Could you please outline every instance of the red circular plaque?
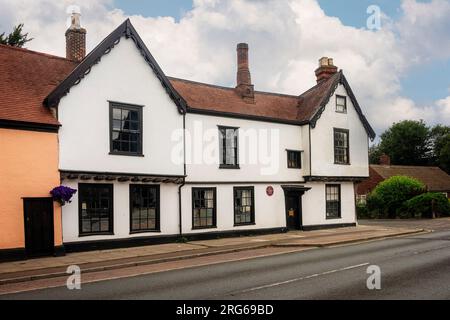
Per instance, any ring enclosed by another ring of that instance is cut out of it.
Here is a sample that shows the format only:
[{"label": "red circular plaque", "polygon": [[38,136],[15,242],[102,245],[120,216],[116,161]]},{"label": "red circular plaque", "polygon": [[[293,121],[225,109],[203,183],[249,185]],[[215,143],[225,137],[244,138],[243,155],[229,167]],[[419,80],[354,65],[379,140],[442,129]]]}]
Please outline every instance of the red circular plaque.
[{"label": "red circular plaque", "polygon": [[266,192],[268,196],[273,196],[274,192],[274,188],[272,186],[268,186],[270,187],[267,187]]}]

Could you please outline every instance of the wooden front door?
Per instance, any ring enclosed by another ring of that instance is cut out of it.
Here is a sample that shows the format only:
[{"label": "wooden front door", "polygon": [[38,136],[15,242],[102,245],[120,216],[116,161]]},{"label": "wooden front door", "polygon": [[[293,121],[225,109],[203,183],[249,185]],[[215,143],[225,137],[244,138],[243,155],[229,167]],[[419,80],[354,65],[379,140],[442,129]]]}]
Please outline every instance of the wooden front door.
[{"label": "wooden front door", "polygon": [[54,219],[53,202],[52,198],[35,198],[31,199],[24,199],[24,210],[25,232],[25,247],[27,256],[32,257],[50,255],[54,254]]},{"label": "wooden front door", "polygon": [[301,196],[297,193],[287,193],[286,196],[286,206],[287,224],[287,228],[290,230],[300,230],[302,225],[301,218]]}]

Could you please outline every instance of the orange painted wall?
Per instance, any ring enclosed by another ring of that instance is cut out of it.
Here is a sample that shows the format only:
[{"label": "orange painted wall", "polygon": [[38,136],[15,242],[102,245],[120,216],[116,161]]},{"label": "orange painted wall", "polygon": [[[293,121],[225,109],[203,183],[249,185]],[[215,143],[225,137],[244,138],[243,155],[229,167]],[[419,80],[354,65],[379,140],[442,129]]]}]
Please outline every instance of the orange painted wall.
[{"label": "orange painted wall", "polygon": [[[0,129],[0,249],[13,249],[25,247],[23,198],[50,197],[50,191],[61,183],[58,168],[58,137],[56,133],[48,133],[31,131]],[[62,244],[61,211],[60,205],[54,202],[55,247]]]}]

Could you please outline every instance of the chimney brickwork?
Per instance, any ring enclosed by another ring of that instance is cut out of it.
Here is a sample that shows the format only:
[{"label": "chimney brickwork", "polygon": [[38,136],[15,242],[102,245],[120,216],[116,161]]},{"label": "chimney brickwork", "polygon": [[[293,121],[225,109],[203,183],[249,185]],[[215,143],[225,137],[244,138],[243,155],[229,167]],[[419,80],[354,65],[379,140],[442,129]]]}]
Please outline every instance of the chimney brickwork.
[{"label": "chimney brickwork", "polygon": [[391,160],[389,156],[385,154],[384,154],[380,156],[380,165],[390,166],[391,164]]},{"label": "chimney brickwork", "polygon": [[317,79],[317,83],[320,83],[328,79],[338,72],[338,68],[335,66],[332,58],[324,57],[319,60],[319,67],[315,72]]},{"label": "chimney brickwork", "polygon": [[80,62],[85,58],[86,54],[86,37],[87,31],[81,27],[80,20],[80,13],[72,13],[71,20],[71,25],[65,34],[66,38],[66,58],[73,61]]},{"label": "chimney brickwork", "polygon": [[237,58],[238,64],[237,81],[237,85],[236,90],[237,92],[245,102],[250,103],[255,103],[254,96],[254,86],[251,81],[251,75],[249,67],[249,60],[248,56],[249,48],[248,44],[244,43],[240,43],[237,47]]}]

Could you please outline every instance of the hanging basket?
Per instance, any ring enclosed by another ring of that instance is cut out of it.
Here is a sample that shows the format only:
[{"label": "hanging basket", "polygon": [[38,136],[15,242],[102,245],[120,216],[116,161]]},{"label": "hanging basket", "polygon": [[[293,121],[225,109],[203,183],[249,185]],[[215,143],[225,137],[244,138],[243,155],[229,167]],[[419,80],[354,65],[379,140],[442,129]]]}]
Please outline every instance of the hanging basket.
[{"label": "hanging basket", "polygon": [[50,192],[51,196],[52,194],[53,200],[58,202],[63,206],[67,203],[71,203],[71,200],[74,194],[76,194],[77,190],[68,187],[62,186],[60,186],[55,188]]}]

